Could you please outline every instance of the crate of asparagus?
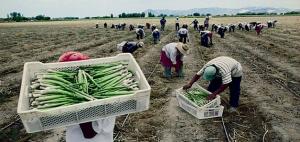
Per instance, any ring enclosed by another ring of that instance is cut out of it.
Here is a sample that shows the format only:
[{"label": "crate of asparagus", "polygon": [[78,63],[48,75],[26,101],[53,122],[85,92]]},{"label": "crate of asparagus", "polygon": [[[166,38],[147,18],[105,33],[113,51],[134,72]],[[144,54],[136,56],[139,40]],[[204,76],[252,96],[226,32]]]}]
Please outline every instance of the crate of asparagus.
[{"label": "crate of asparagus", "polygon": [[85,122],[94,121],[105,117],[116,116],[143,111],[148,109],[151,89],[142,71],[132,55],[124,53],[113,57],[102,58],[79,61],[70,62],[50,63],[32,62],[25,63],[23,73],[22,82],[17,111],[22,121],[27,132],[30,133],[52,129],[65,126],[73,125]]},{"label": "crate of asparagus", "polygon": [[207,100],[208,95],[211,94],[211,93],[200,86],[196,83],[195,82],[191,88],[187,90],[183,90],[182,88],[176,90],[176,97],[180,107],[194,116],[199,119],[203,119],[216,117],[220,117],[222,116],[224,107],[221,104],[220,96],[218,95],[215,99],[211,100]]}]

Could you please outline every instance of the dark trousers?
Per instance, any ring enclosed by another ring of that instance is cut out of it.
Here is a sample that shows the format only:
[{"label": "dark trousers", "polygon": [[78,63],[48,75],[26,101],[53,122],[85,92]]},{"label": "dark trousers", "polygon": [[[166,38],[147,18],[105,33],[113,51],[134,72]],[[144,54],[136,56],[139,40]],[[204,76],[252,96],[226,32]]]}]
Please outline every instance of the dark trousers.
[{"label": "dark trousers", "polygon": [[206,31],[209,27],[209,24],[204,24],[205,29]]},{"label": "dark trousers", "polygon": [[165,25],[166,24],[161,24],[161,31],[164,31]]},{"label": "dark trousers", "polygon": [[179,34],[179,38],[180,36],[179,41],[179,42],[186,43],[187,35],[188,34]]},{"label": "dark trousers", "polygon": [[218,32],[221,38],[224,38],[225,34],[225,32],[224,31],[220,31]]},{"label": "dark trousers", "polygon": [[158,43],[160,39],[159,38],[158,36],[153,36],[153,43],[156,44]]},{"label": "dark trousers", "polygon": [[137,41],[138,40],[143,39],[144,35],[143,37],[143,34],[136,34]]},{"label": "dark trousers", "polygon": [[206,46],[204,47],[209,47],[209,39],[208,35],[205,35],[201,36],[201,45]]},{"label": "dark trousers", "polygon": [[[232,81],[229,85],[230,93],[230,106],[234,107],[238,107],[239,103],[240,89],[240,85],[242,77],[232,77]],[[208,87],[208,91],[213,92],[217,90],[222,84],[222,79],[221,77],[217,77],[211,81]]]},{"label": "dark trousers", "polygon": [[194,24],[194,30],[198,30],[198,25],[196,24]]},{"label": "dark trousers", "polygon": [[175,26],[176,31],[180,30],[179,29],[179,23],[176,23]]}]

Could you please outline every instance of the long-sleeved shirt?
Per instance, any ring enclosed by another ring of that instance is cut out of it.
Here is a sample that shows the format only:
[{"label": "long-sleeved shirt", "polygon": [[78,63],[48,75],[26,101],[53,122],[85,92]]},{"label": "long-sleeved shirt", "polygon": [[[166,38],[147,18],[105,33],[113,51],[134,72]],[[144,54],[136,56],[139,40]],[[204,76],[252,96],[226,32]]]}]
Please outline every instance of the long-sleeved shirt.
[{"label": "long-sleeved shirt", "polygon": [[[171,60],[173,64],[174,64],[178,63],[176,61],[176,57],[178,53],[177,52],[177,47],[176,49],[177,43],[170,43],[166,45],[162,48],[162,52],[163,51],[165,52],[167,57]],[[181,59],[182,61],[182,58]]]},{"label": "long-sleeved shirt", "polygon": [[209,66],[213,65],[217,68],[218,74],[222,79],[222,83],[225,84],[227,84],[231,82],[232,81],[232,77],[241,77],[243,73],[242,71],[242,67],[240,63],[234,59],[229,57],[223,56],[221,56],[213,59],[203,66],[201,70],[196,74],[199,75],[203,75],[205,68]]},{"label": "long-sleeved shirt", "polygon": [[179,19],[177,19],[176,18],[175,23],[179,23]]},{"label": "long-sleeved shirt", "polygon": [[188,34],[188,30],[185,28],[181,28],[178,30],[178,34]]}]

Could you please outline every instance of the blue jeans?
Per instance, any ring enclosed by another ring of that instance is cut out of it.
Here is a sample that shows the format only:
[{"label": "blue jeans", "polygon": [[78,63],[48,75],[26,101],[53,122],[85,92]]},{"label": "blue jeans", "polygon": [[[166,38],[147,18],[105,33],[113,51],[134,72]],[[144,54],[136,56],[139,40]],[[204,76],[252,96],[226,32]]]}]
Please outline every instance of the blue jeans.
[{"label": "blue jeans", "polygon": [[[172,74],[171,67],[164,67],[164,77],[169,78],[171,78]],[[184,76],[183,71],[183,66],[180,66],[178,70],[175,70],[178,76],[179,77],[183,77]]]},{"label": "blue jeans", "polygon": [[[240,89],[240,85],[242,77],[232,77],[232,81],[229,85],[230,93],[230,102],[229,102],[231,107],[238,107],[239,103]],[[221,77],[217,77],[211,81],[208,87],[208,91],[213,92],[217,90],[222,84],[222,79]]]}]

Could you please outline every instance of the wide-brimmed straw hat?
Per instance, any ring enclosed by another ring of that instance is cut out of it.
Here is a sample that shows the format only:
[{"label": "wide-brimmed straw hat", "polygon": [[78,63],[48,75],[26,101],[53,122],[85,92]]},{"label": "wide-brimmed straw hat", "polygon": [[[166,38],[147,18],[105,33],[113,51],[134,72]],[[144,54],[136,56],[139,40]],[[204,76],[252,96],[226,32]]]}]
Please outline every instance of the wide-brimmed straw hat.
[{"label": "wide-brimmed straw hat", "polygon": [[184,55],[186,55],[188,50],[189,50],[189,48],[187,44],[184,44],[180,42],[178,44],[177,42],[176,48]]}]

